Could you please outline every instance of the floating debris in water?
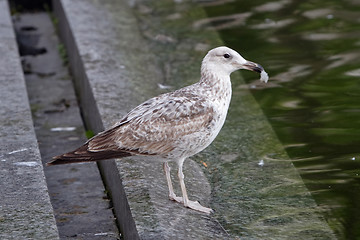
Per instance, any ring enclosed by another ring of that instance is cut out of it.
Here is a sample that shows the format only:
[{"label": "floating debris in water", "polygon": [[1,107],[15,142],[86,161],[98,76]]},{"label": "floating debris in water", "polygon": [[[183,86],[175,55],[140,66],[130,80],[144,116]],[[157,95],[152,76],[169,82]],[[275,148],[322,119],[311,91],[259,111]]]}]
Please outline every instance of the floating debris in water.
[{"label": "floating debris in water", "polygon": [[208,165],[203,161],[200,161],[207,169]]},{"label": "floating debris in water", "polygon": [[15,150],[8,153],[10,155],[15,153],[22,152],[28,150],[28,148],[24,148],[16,150]]},{"label": "floating debris in water", "polygon": [[54,127],[56,128],[51,128],[50,130],[55,132],[66,131],[72,131],[76,130],[76,127]]},{"label": "floating debris in water", "polygon": [[78,137],[68,137],[67,139],[70,141],[77,141],[81,139]]},{"label": "floating debris in water", "polygon": [[158,87],[161,89],[170,89],[171,87],[171,86],[158,83]]},{"label": "floating debris in water", "polygon": [[264,167],[264,161],[265,160],[261,159],[258,164],[258,165],[262,167],[263,165]]},{"label": "floating debris in water", "polygon": [[32,161],[28,161],[30,162],[18,162],[14,163],[14,165],[21,166],[26,166],[31,167],[39,165],[38,162]]},{"label": "floating debris in water", "polygon": [[107,232],[103,233],[95,233],[94,236],[105,236],[109,235],[109,233],[105,233]]}]

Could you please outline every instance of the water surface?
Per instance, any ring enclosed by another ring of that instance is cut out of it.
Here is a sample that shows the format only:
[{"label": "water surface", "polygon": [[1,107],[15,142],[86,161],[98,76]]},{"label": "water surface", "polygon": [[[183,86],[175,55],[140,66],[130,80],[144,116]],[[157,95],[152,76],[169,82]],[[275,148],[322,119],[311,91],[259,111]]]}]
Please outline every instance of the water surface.
[{"label": "water surface", "polygon": [[245,58],[262,64],[270,75],[270,83],[264,88],[256,84],[257,76],[243,71],[244,78],[247,80],[248,86],[238,86],[238,88],[246,87],[250,88],[297,168],[311,193],[321,208],[328,222],[340,239],[360,239],[360,233],[360,74],[360,1],[316,1],[286,0],[270,2],[262,0],[246,1],[215,1],[204,4],[209,17],[208,21],[201,23],[208,27],[217,29],[228,46],[240,51]]}]

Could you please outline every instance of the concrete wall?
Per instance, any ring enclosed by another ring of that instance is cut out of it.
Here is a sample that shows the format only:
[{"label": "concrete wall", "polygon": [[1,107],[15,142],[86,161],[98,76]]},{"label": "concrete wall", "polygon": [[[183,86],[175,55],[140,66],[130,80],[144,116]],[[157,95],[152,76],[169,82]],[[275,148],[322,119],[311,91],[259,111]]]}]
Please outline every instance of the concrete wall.
[{"label": "concrete wall", "polygon": [[26,88],[15,37],[7,1],[0,0],[0,119],[0,220],[0,239],[58,239],[58,232],[56,226],[52,208],[47,190],[41,159],[33,126]]}]

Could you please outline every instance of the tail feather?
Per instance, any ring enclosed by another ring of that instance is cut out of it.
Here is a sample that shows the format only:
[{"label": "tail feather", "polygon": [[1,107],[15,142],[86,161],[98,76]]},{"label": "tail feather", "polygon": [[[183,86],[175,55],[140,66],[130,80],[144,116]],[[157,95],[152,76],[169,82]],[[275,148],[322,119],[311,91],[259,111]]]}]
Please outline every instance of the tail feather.
[{"label": "tail feather", "polygon": [[132,155],[132,154],[128,152],[118,150],[118,151],[114,150],[94,151],[89,151],[88,148],[88,143],[85,144],[76,150],[57,156],[53,157],[53,160],[47,163],[48,167],[50,165],[55,165],[84,162],[95,161],[96,161],[109,159],[127,157]]}]

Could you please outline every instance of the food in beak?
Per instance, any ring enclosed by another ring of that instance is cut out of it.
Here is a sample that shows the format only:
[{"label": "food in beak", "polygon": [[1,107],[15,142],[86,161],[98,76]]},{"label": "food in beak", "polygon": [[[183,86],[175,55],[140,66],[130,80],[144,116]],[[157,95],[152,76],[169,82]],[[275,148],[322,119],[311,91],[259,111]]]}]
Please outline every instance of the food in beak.
[{"label": "food in beak", "polygon": [[260,81],[265,82],[263,83],[267,83],[269,78],[267,72],[264,70],[262,70],[260,74],[261,78],[260,76]]},{"label": "food in beak", "polygon": [[268,75],[264,69],[261,65],[250,61],[248,61],[243,65],[245,69],[253,71],[260,73],[260,81],[267,83],[268,79],[269,79]]}]

